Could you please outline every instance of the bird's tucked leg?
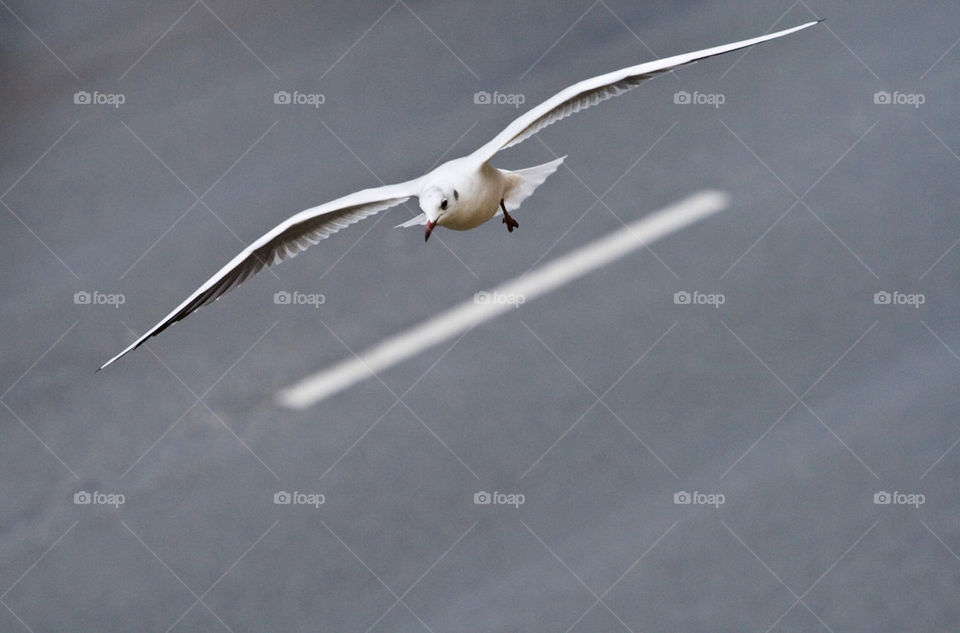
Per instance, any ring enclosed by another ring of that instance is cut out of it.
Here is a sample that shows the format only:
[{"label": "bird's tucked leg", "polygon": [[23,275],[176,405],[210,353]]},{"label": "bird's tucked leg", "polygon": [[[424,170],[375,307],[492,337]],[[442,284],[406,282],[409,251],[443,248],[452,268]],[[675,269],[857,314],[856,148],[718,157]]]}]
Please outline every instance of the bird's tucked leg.
[{"label": "bird's tucked leg", "polygon": [[504,200],[501,198],[500,205],[503,214],[502,223],[505,223],[507,226],[508,232],[512,232],[514,229],[519,227],[519,223],[508,213],[504,204]]}]

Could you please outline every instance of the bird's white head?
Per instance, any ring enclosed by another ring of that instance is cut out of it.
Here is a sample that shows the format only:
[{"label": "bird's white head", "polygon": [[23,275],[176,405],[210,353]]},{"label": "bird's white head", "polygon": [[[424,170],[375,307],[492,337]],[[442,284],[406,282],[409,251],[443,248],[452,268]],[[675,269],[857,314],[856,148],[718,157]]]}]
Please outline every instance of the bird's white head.
[{"label": "bird's white head", "polygon": [[426,218],[425,241],[429,238],[435,226],[443,223],[443,218],[453,211],[459,199],[459,193],[452,187],[433,185],[420,192],[419,205]]}]

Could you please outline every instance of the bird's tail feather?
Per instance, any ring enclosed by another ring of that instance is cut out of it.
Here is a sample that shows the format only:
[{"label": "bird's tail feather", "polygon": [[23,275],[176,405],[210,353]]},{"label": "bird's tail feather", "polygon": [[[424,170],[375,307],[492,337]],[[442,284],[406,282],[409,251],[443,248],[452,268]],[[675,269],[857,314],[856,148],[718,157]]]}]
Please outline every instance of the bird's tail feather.
[{"label": "bird's tail feather", "polygon": [[402,223],[395,226],[394,228],[407,228],[426,224],[426,217],[422,212],[416,216]]},{"label": "bird's tail feather", "polygon": [[524,200],[530,196],[545,180],[559,168],[566,156],[562,156],[550,162],[528,168],[512,171],[503,170],[510,183],[504,195],[504,202],[508,211],[512,211],[518,208]]},{"label": "bird's tail feather", "polygon": [[[527,198],[552,174],[556,171],[567,156],[562,156],[550,162],[527,168],[513,171],[501,170],[508,180],[508,185],[504,195],[504,203],[508,211],[512,211],[518,208],[523,201]],[[406,228],[424,225],[427,217],[422,213],[396,226],[395,228]],[[499,215],[503,213],[498,210],[495,215]]]}]

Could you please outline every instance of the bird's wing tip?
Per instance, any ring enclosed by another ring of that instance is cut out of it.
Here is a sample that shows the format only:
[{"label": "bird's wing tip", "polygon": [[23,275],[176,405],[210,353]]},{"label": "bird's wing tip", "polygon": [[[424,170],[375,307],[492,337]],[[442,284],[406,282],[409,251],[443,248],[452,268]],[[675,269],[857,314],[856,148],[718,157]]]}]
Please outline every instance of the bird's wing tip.
[{"label": "bird's wing tip", "polygon": [[98,367],[95,373],[98,373],[104,369],[111,365],[124,356],[129,352],[136,348],[140,344],[136,344],[127,348],[117,355],[111,358]]}]

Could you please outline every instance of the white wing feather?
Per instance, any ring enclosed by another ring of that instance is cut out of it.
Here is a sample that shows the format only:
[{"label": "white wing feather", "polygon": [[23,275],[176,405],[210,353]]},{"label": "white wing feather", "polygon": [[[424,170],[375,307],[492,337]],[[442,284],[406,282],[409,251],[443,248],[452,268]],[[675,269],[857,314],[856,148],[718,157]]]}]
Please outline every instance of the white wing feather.
[{"label": "white wing feather", "polygon": [[293,257],[310,246],[358,221],[404,202],[419,191],[418,180],[398,184],[363,190],[303,211],[289,218],[258,239],[240,253],[201,286],[168,315],[122,351],[98,368],[103,369],[139,346],[147,339],[158,334],[174,323],[184,318],[197,309],[212,302],[263,268]]},{"label": "white wing feather", "polygon": [[646,80],[679,67],[710,57],[738,50],[781,37],[811,27],[822,19],[785,30],[746,40],[632,66],[588,79],[568,87],[516,119],[492,140],[474,152],[471,156],[481,163],[488,161],[498,152],[521,142],[551,124],[589,107],[630,90]]}]

